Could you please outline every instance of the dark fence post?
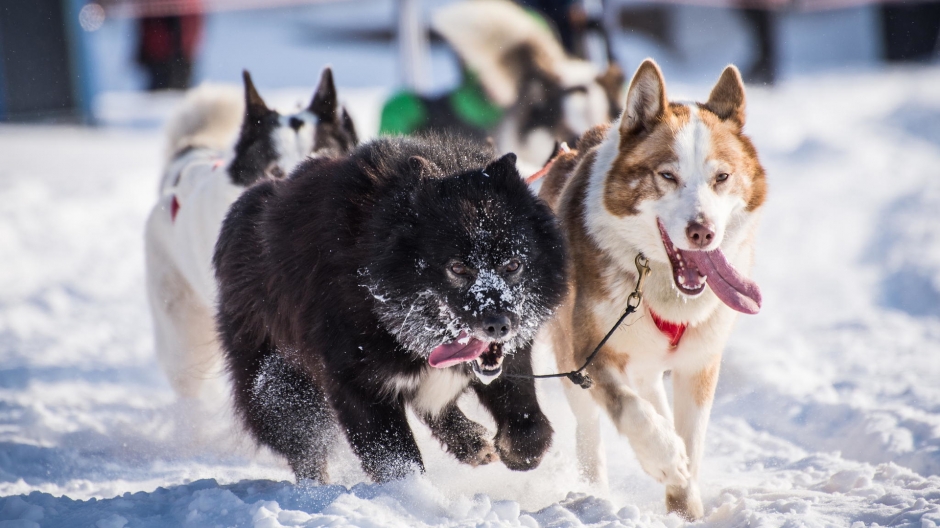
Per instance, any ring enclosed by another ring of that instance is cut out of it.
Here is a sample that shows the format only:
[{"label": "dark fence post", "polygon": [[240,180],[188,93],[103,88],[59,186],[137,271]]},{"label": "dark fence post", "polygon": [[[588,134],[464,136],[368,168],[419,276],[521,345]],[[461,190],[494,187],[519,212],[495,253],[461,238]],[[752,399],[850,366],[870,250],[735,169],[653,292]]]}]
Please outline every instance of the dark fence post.
[{"label": "dark fence post", "polygon": [[90,122],[91,116],[92,81],[87,59],[84,32],[79,24],[79,13],[85,2],[81,0],[0,0],[0,121]]}]

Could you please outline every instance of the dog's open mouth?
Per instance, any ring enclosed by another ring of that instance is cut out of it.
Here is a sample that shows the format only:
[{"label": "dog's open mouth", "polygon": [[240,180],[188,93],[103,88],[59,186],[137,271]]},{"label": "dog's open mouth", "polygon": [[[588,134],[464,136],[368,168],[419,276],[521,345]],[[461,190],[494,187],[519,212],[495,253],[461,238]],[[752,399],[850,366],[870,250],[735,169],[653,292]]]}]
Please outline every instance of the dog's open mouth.
[{"label": "dog's open mouth", "polygon": [[435,368],[445,368],[462,363],[475,360],[483,354],[489,346],[488,342],[479,340],[471,336],[465,331],[461,331],[458,337],[452,341],[439,345],[432,350],[428,358],[429,365]]},{"label": "dog's open mouth", "polygon": [[503,353],[503,344],[498,342],[492,342],[487,349],[471,365],[474,373],[483,384],[487,385],[500,376],[502,371]]},{"label": "dog's open mouth", "polygon": [[472,362],[473,371],[481,381],[487,384],[501,374],[503,355],[503,344],[499,342],[490,342],[477,339],[469,335],[466,331],[462,331],[456,340],[442,344],[434,348],[428,358],[429,366],[436,368],[445,368],[465,362]]},{"label": "dog's open mouth", "polygon": [[661,221],[657,220],[664,245],[672,267],[674,282],[677,289],[684,294],[693,297],[702,293],[707,283],[718,298],[731,308],[742,313],[755,314],[759,312],[761,304],[761,293],[757,284],[737,271],[726,259],[720,249],[709,251],[694,251],[682,250],[674,245]]}]

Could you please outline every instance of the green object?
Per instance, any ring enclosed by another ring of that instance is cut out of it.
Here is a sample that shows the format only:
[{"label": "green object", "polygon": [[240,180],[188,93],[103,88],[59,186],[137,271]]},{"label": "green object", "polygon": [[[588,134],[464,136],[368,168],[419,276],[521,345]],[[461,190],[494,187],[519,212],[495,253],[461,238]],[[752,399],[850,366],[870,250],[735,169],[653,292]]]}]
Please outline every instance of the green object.
[{"label": "green object", "polygon": [[399,92],[390,98],[382,108],[379,135],[405,135],[410,134],[422,127],[427,120],[427,110],[418,96],[410,92]]},{"label": "green object", "polygon": [[466,123],[487,130],[497,125],[504,112],[500,107],[492,103],[487,97],[475,74],[471,72],[466,72],[463,81],[459,87],[448,96],[451,107],[460,119]]},{"label": "green object", "polygon": [[[473,127],[488,130],[496,126],[504,114],[503,110],[488,99],[482,86],[473,72],[465,72],[462,83],[452,92],[445,96],[451,109],[459,120]],[[427,124],[428,110],[420,97],[412,92],[404,91],[394,94],[382,108],[379,135],[408,135],[420,130]]]}]

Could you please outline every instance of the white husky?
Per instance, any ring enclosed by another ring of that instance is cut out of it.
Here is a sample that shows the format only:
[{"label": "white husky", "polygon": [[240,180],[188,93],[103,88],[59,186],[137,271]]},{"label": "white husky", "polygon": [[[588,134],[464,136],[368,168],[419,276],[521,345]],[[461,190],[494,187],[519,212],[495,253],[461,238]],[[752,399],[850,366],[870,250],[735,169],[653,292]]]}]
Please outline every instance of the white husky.
[{"label": "white husky", "polygon": [[[309,107],[295,114],[283,115],[269,109],[254,87],[248,72],[244,72],[245,95],[243,103],[237,91],[205,85],[190,92],[168,126],[168,161],[160,184],[160,195],[147,220],[145,231],[146,283],[154,324],[157,356],[175,391],[180,397],[197,398],[206,379],[217,375],[220,357],[214,323],[216,287],[211,261],[216,240],[229,207],[249,185],[262,179],[283,177],[308,156],[342,155],[358,143],[352,122],[345,110],[339,108],[331,71],[327,67]],[[232,149],[232,138],[238,136]]]}]

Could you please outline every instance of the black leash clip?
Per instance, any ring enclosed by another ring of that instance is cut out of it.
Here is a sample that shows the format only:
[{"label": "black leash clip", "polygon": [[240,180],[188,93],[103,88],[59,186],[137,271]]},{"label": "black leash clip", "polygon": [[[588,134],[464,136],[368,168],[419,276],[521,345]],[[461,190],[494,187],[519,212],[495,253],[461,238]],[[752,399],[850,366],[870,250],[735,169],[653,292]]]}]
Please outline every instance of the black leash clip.
[{"label": "black leash clip", "polygon": [[545,374],[541,375],[525,374],[508,375],[509,377],[527,379],[541,379],[566,377],[573,383],[584,389],[590,389],[595,382],[587,375],[582,373],[592,362],[605,344],[628,316],[636,311],[642,301],[642,291],[644,282],[650,271],[648,259],[640,252],[635,259],[638,275],[635,289],[628,298],[627,305],[621,316],[600,342],[578,370],[565,373]]},{"label": "black leash clip", "polygon": [[577,371],[572,371],[574,372],[570,372],[566,375],[569,380],[576,385],[579,385],[583,389],[590,389],[594,383],[592,379],[587,375]]}]

